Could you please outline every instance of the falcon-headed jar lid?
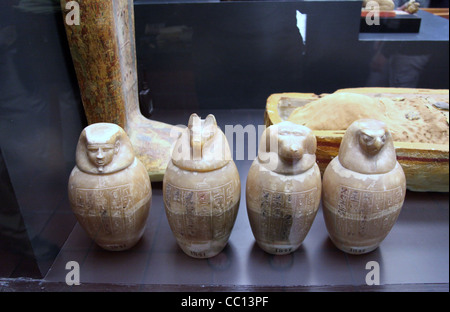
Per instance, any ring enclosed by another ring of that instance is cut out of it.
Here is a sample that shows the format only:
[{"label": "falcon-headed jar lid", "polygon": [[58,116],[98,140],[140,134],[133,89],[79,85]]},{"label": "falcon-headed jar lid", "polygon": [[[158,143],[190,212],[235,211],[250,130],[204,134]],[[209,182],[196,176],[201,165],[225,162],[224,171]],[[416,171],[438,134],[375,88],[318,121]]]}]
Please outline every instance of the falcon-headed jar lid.
[{"label": "falcon-headed jar lid", "polygon": [[172,154],[172,161],[174,165],[184,170],[204,172],[210,171],[222,168],[232,160],[229,145],[225,135],[218,127],[214,116],[210,113],[205,119],[201,119],[197,114],[193,113],[189,118],[188,127],[181,132],[175,144]]},{"label": "falcon-headed jar lid", "polygon": [[360,119],[353,122],[347,129],[340,144],[338,157],[342,166],[349,170],[364,174],[379,174],[386,173],[394,169],[397,163],[396,154],[392,136],[386,124],[381,121],[373,119]]}]

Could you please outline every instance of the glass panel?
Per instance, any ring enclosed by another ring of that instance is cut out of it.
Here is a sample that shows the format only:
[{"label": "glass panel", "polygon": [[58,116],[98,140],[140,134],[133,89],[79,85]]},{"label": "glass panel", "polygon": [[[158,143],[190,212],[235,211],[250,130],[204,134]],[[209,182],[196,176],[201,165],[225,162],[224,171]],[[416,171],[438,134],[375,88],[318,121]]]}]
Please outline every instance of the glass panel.
[{"label": "glass panel", "polygon": [[[103,251],[92,242],[77,222],[69,206],[67,195],[68,177],[75,163],[75,147],[81,130],[87,125],[59,5],[51,1],[0,1],[0,121],[1,179],[0,220],[0,277],[44,277],[48,281],[65,283],[67,261],[79,261],[82,283],[117,283],[151,285],[165,284],[172,285],[279,286],[364,285],[366,261],[374,260],[380,263],[382,281],[387,284],[448,283],[448,193],[408,193],[404,209],[394,230],[382,246],[370,255],[358,257],[344,255],[335,248],[327,237],[321,210],[303,246],[290,256],[271,256],[261,251],[255,243],[248,221],[245,202],[245,180],[254,155],[248,156],[249,147],[258,142],[248,135],[239,142],[244,148],[245,159],[236,160],[242,184],[240,210],[228,245],[219,256],[208,260],[195,260],[184,255],[176,244],[164,213],[161,183],[153,183],[153,203],[144,238],[136,247],[126,252],[114,253]],[[378,86],[448,89],[448,21],[426,12],[417,13],[422,18],[420,32],[415,34],[393,33],[389,34],[359,33],[361,1],[185,1],[135,1],[135,38],[141,110],[149,118],[171,124],[186,124],[190,113],[198,112],[202,117],[214,113],[222,131],[226,126],[251,125],[256,129],[264,124],[264,110],[268,95],[279,92],[330,93],[340,88]],[[239,146],[233,145],[233,156],[237,158]]]}]

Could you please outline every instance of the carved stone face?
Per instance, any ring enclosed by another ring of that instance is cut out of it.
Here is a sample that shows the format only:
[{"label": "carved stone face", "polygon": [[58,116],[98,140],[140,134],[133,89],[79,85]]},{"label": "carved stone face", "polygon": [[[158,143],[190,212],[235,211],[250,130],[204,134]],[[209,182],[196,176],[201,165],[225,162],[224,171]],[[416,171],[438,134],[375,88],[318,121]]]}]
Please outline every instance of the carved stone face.
[{"label": "carved stone face", "polygon": [[105,174],[115,172],[123,169],[129,166],[135,160],[134,152],[129,139],[124,130],[120,127],[114,124],[108,123],[96,123],[85,128],[82,132],[77,146],[76,157],[76,162],[79,169],[85,172],[96,174]]},{"label": "carved stone face", "polygon": [[88,142],[87,147],[87,155],[90,161],[93,165],[97,166],[99,172],[102,172],[104,167],[110,164],[114,157],[119,151],[120,145],[118,141],[116,141],[115,144],[107,144],[109,143],[101,144],[93,144]]},{"label": "carved stone face", "polygon": [[289,129],[289,130],[284,129],[280,129],[278,133],[278,153],[281,158],[285,161],[291,162],[300,160],[303,157],[304,153],[308,153],[309,149],[305,147],[306,142],[306,138],[305,133]]},{"label": "carved stone face", "polygon": [[373,119],[361,119],[354,122],[347,128],[340,145],[338,158],[342,166],[349,170],[364,174],[377,174],[386,173],[394,169],[397,162],[395,149],[391,135],[385,123],[381,121]]},{"label": "carved stone face", "polygon": [[208,141],[212,139],[216,131],[217,125],[215,118],[212,114],[208,115],[204,121],[195,113],[190,116],[188,124],[189,133],[190,139],[190,143],[193,154],[193,158],[196,160],[201,160],[202,156],[202,150],[205,145]]},{"label": "carved stone face", "polygon": [[185,170],[198,171],[208,171],[215,170],[224,166],[232,160],[228,142],[223,132],[218,127],[214,116],[210,113],[204,120],[194,113],[189,118],[188,126],[181,134],[177,140],[173,149],[172,156],[172,160],[173,164]]},{"label": "carved stone face", "polygon": [[359,136],[359,143],[361,147],[366,153],[370,155],[374,155],[378,153],[384,145],[386,141],[386,133],[384,129],[361,129],[358,134]]},{"label": "carved stone face", "polygon": [[266,129],[261,140],[258,155],[259,160],[263,163],[265,168],[278,173],[289,174],[293,173],[298,174],[311,168],[314,164],[316,159],[315,154],[317,145],[315,136],[309,128],[286,121],[273,125]]}]

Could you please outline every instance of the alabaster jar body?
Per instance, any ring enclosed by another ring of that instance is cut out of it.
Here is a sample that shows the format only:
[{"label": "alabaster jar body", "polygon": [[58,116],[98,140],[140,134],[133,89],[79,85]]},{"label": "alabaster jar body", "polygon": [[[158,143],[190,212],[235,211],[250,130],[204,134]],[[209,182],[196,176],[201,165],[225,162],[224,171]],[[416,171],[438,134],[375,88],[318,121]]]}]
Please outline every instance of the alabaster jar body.
[{"label": "alabaster jar body", "polygon": [[71,173],[68,185],[68,194],[72,209],[80,224],[91,238],[101,247],[107,250],[119,251],[128,249],[135,245],[143,235],[151,204],[152,193],[150,179],[144,166],[135,156],[129,140],[124,130],[115,124],[105,123],[96,123],[85,128],[81,133],[76,152],[76,164]]},{"label": "alabaster jar body", "polygon": [[321,195],[321,177],[319,168],[315,161],[316,139],[311,130],[305,127],[288,122],[282,122],[267,129],[263,134],[258,155],[250,168],[246,183],[246,199],[248,215],[253,234],[258,245],[268,253],[281,255],[290,253],[299,248],[309,231],[318,211]]},{"label": "alabaster jar body", "polygon": [[231,158],[228,144],[224,135],[217,127],[214,116],[210,115],[203,121],[194,113],[190,118],[188,128],[181,134],[175,145],[173,154],[165,173],[163,183],[163,192],[165,209],[170,227],[181,249],[188,255],[195,258],[207,258],[215,256],[223,250],[227,243],[236,219],[240,201],[240,180],[237,168]]},{"label": "alabaster jar body", "polygon": [[341,143],[339,155],[331,161],[324,172],[323,181],[323,213],[326,225],[330,238],[339,249],[352,254],[363,254],[375,250],[392,229],[400,213],[404,201],[406,190],[406,179],[402,168],[396,159],[396,155],[391,136],[385,124],[379,121],[365,119],[354,122],[347,130]]}]

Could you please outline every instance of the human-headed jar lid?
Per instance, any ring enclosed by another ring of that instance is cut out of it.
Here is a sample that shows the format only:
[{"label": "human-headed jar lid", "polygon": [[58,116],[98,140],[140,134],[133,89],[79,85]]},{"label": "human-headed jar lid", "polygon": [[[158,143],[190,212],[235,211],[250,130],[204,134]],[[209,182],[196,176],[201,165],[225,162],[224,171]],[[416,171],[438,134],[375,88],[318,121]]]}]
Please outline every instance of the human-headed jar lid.
[{"label": "human-headed jar lid", "polygon": [[314,166],[316,159],[315,153],[317,146],[316,138],[311,129],[304,126],[293,123],[289,121],[285,121],[271,126],[264,131],[260,141],[258,156],[259,161],[265,168],[280,174],[299,174],[306,171]]},{"label": "human-headed jar lid", "polygon": [[94,174],[108,174],[116,172],[126,168],[132,164],[135,158],[135,154],[130,141],[125,131],[118,125],[110,123],[95,123],[84,128],[79,138],[76,151],[76,164],[79,169],[84,172]]},{"label": "human-headed jar lid", "polygon": [[225,135],[218,127],[214,116],[210,113],[205,119],[201,119],[197,114],[193,113],[189,118],[188,127],[181,132],[175,144],[172,154],[172,161],[174,165],[182,169],[192,171],[212,171],[223,167],[232,160],[229,145]]}]

